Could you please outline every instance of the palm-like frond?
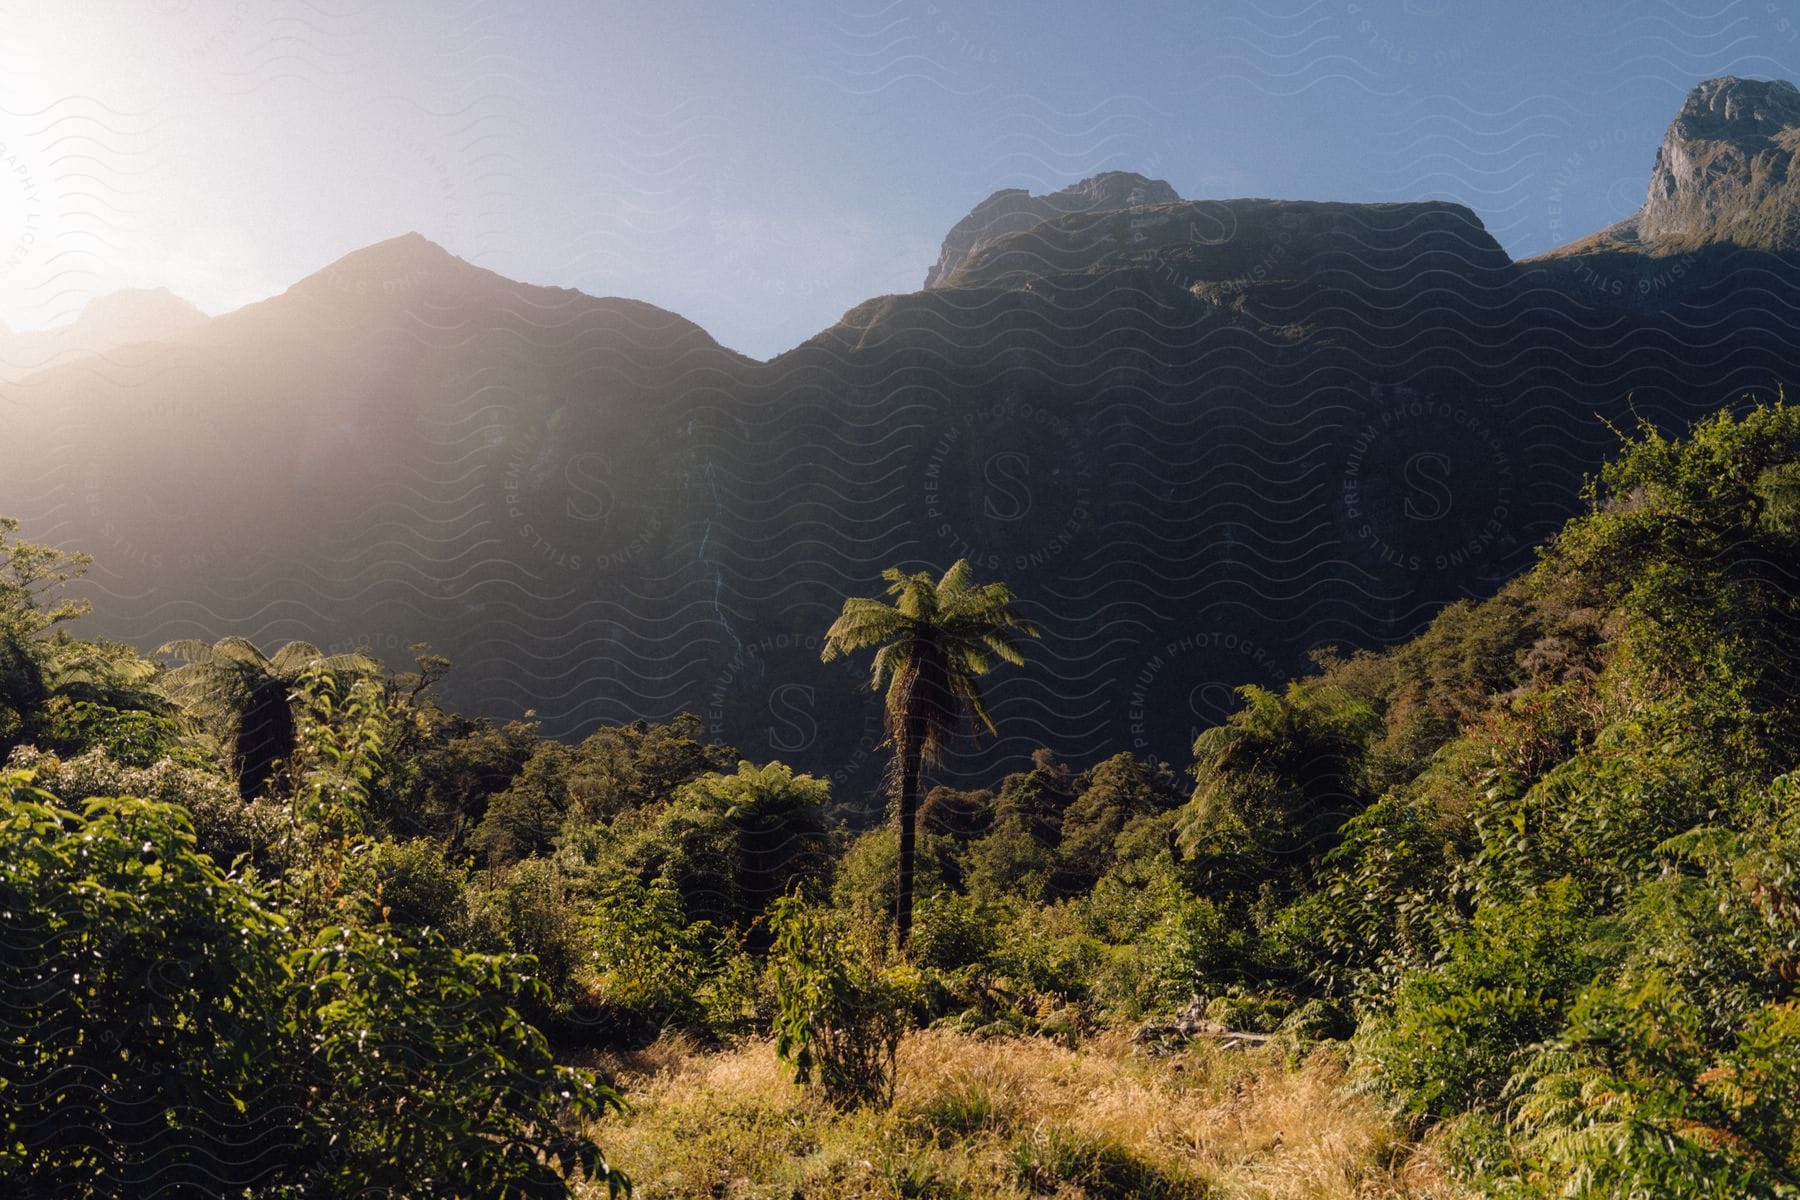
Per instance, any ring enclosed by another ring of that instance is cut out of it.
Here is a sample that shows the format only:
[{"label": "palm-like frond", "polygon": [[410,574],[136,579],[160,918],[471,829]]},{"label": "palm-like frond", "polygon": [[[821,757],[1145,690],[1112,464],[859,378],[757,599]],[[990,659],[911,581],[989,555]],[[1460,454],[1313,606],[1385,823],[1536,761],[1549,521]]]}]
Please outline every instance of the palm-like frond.
[{"label": "palm-like frond", "polygon": [[186,662],[192,662],[210,659],[213,654],[213,645],[201,639],[182,639],[168,642],[157,648],[155,655],[174,657]]},{"label": "palm-like frond", "polygon": [[1022,639],[1037,636],[1037,631],[1017,613],[1010,591],[1001,583],[975,583],[973,567],[964,559],[953,563],[940,577],[888,568],[882,574],[891,603],[852,597],[828,631],[821,657],[824,662],[869,647],[877,647],[870,675],[871,690],[886,693],[884,706],[890,738],[910,722],[927,758],[935,758],[966,716],[991,733],[996,727],[976,680],[999,663],[1023,664]]},{"label": "palm-like frond", "polygon": [[158,648],[157,654],[182,660],[163,675],[160,686],[167,696],[201,719],[233,727],[253,704],[268,702],[271,693],[284,691],[308,668],[365,673],[380,671],[380,663],[361,653],[325,655],[315,646],[301,641],[287,643],[270,658],[244,637],[230,636],[213,643],[190,639],[169,642]]},{"label": "palm-like frond", "polygon": [[821,660],[828,662],[842,655],[894,640],[906,630],[906,619],[893,608],[876,600],[864,598],[851,598],[846,600],[841,614],[828,630]]},{"label": "palm-like frond", "polygon": [[168,642],[157,653],[181,661],[160,679],[163,693],[211,727],[214,733],[232,746],[240,783],[247,795],[263,785],[267,775],[292,749],[294,738],[292,689],[307,670],[363,674],[379,674],[382,664],[361,652],[328,655],[311,643],[293,640],[267,657],[249,640],[233,636],[210,643],[192,639]]},{"label": "palm-like frond", "polygon": [[268,660],[273,672],[284,677],[292,678],[309,665],[324,657],[322,649],[312,644],[300,641],[290,641],[279,649]]},{"label": "palm-like frond", "polygon": [[359,675],[377,675],[383,670],[383,664],[372,656],[359,652],[348,652],[317,657],[304,663],[302,669],[311,668],[329,672]]}]

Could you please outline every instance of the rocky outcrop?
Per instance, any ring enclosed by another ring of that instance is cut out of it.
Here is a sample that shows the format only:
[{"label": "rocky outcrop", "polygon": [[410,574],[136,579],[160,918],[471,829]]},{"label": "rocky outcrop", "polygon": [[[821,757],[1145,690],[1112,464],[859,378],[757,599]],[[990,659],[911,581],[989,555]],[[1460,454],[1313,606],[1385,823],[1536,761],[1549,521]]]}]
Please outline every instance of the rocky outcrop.
[{"label": "rocky outcrop", "polygon": [[957,286],[1025,286],[1045,277],[1100,274],[1125,269],[1146,269],[1189,290],[1232,291],[1280,280],[1313,279],[1333,270],[1372,280],[1398,272],[1411,282],[1430,270],[1466,275],[1503,270],[1512,262],[1470,209],[1446,202],[1376,203],[1289,201],[1250,198],[1178,202],[1125,211],[1100,211],[1062,216],[979,245],[950,279]]},{"label": "rocky outcrop", "polygon": [[1774,251],[1800,249],[1800,190],[1793,178],[1796,155],[1800,152],[1800,90],[1787,81],[1758,81],[1728,77],[1706,81],[1692,90],[1658,150],[1646,202],[1638,217],[1637,235],[1644,242],[1680,250],[1714,242]]},{"label": "rocky outcrop", "polygon": [[1030,230],[1042,222],[1073,213],[1132,208],[1176,202],[1181,198],[1167,182],[1149,179],[1141,174],[1115,171],[1098,174],[1052,194],[1036,196],[1021,188],[997,190],[954,226],[943,242],[939,259],[927,273],[924,288],[941,287],[974,252],[999,238]]},{"label": "rocky outcrop", "polygon": [[1747,251],[1778,255],[1800,250],[1800,183],[1795,180],[1795,159],[1800,153],[1800,90],[1787,80],[1763,81],[1724,77],[1703,82],[1691,90],[1657,151],[1645,203],[1636,213],[1587,237],[1530,260],[1555,272],[1568,265],[1576,269],[1582,290],[1602,295],[1615,289],[1621,298],[1666,298],[1683,292],[1662,260],[1680,256],[1682,278],[1705,276],[1704,261]]}]

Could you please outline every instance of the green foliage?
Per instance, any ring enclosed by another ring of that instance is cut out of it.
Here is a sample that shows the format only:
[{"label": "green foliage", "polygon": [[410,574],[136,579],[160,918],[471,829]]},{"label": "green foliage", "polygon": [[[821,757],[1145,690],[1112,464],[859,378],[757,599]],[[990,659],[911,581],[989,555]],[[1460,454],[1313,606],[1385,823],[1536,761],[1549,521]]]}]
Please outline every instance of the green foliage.
[{"label": "green foliage", "polygon": [[556,1065],[544,1037],[518,1013],[521,1001],[546,999],[544,984],[528,975],[529,960],[466,954],[427,936],[402,936],[391,930],[327,927],[295,959],[300,1004],[310,1016],[306,1032],[309,1071],[332,1085],[314,1092],[307,1119],[332,1135],[321,1140],[308,1185],[327,1195],[342,1195],[372,1188],[393,1192],[529,1197],[566,1195],[569,1176],[605,1177],[617,1192],[624,1182],[608,1170],[599,1148],[573,1125],[619,1105],[618,1097],[584,1073]]},{"label": "green foliage", "polygon": [[871,964],[851,939],[841,916],[791,895],[776,900],[768,919],[774,935],[769,962],[777,1011],[774,1024],[777,1052],[792,1065],[797,1082],[817,1085],[828,1102],[843,1107],[892,1103],[896,1049],[906,1026],[904,995]]},{"label": "green foliage", "polygon": [[1663,879],[1632,916],[1656,936],[1615,980],[1599,980],[1581,995],[1563,1032],[1536,1053],[1517,1078],[1516,1132],[1531,1169],[1576,1195],[1647,1193],[1685,1197],[1789,1195],[1800,1163],[1800,1011],[1792,992],[1800,963],[1800,781],[1792,775],[1777,780],[1767,793],[1766,821],[1755,838],[1717,828],[1697,830],[1672,841],[1664,850],[1686,868]]},{"label": "green foliage", "polygon": [[370,798],[391,766],[385,747],[394,727],[392,708],[381,686],[369,676],[347,676],[314,658],[295,680],[294,703],[300,711],[289,768],[292,791],[283,856],[289,867],[281,879],[288,900],[309,927],[331,920],[333,911],[370,898],[343,893],[344,877],[353,857],[367,847],[365,839],[381,832]]},{"label": "green foliage", "polygon": [[573,755],[567,747],[555,742],[542,742],[507,788],[488,801],[483,819],[470,838],[469,846],[491,866],[501,866],[549,851],[570,807],[569,773]]},{"label": "green foliage", "polygon": [[541,1035],[522,1020],[515,1004],[543,986],[525,975],[529,962],[465,954],[430,938],[355,927],[328,927],[304,942],[263,891],[226,874],[199,850],[183,810],[154,800],[93,798],[75,813],[16,773],[0,778],[0,910],[6,911],[9,953],[0,957],[0,983],[12,1032],[0,1053],[0,1164],[27,1195],[134,1196],[158,1190],[332,1197],[374,1187],[394,1192],[506,1196],[566,1196],[571,1175],[621,1182],[574,1120],[597,1117],[618,1099],[583,1073],[556,1066]]},{"label": "green foliage", "polygon": [[584,909],[575,893],[575,883],[548,859],[529,859],[507,868],[482,872],[466,895],[468,945],[473,949],[530,956],[537,965],[537,973],[549,989],[532,1008],[534,1018],[567,1021],[585,998],[584,973],[593,953],[584,928]]},{"label": "green foliage", "polygon": [[1010,896],[1040,904],[1049,897],[1051,881],[1057,865],[1053,849],[1031,831],[1027,823],[1015,819],[998,823],[992,831],[972,844],[961,857],[969,890],[987,902],[995,902]]},{"label": "green foliage", "polygon": [[52,659],[60,643],[47,635],[57,626],[91,611],[85,600],[51,598],[69,582],[81,575],[92,560],[85,555],[67,553],[49,546],[23,541],[16,536],[19,524],[16,518],[0,516],[0,752],[36,737],[42,707],[52,694]]},{"label": "green foliage", "polygon": [[[886,826],[866,831],[852,840],[836,864],[831,894],[833,905],[865,921],[891,922],[896,903],[899,838],[895,830]],[[947,844],[949,839],[927,833],[920,838],[915,878],[917,890],[930,895],[951,888],[947,870],[956,870],[955,853]]]},{"label": "green foliage", "polygon": [[156,1186],[220,1192],[264,1181],[268,1160],[291,1161],[304,1134],[274,1116],[303,1100],[297,1062],[283,1060],[279,1047],[295,1045],[285,1002],[291,985],[288,926],[262,895],[229,880],[196,846],[183,810],[158,802],[92,797],[75,810],[61,808],[22,773],[0,775],[0,911],[5,913],[7,948],[0,965],[8,1034],[0,1051],[0,1159],[6,1174],[35,1194],[73,1197],[146,1194]]},{"label": "green foliage", "polygon": [[1529,1048],[1559,1031],[1578,992],[1607,959],[1606,948],[1597,943],[1589,907],[1570,881],[1561,881],[1520,902],[1482,908],[1469,931],[1455,938],[1442,964],[1407,975],[1393,995],[1390,1010],[1365,1023],[1359,1034],[1359,1048],[1387,1084],[1400,1094],[1409,1113],[1439,1116],[1496,1105]]},{"label": "green foliage", "polygon": [[468,870],[449,861],[440,843],[428,838],[417,838],[402,842],[386,839],[373,843],[352,861],[348,886],[357,893],[366,897],[381,922],[445,932],[454,938],[465,935],[467,922],[467,894],[473,883]]},{"label": "green foliage", "polygon": [[90,798],[127,795],[179,806],[191,821],[198,847],[226,869],[243,860],[268,874],[280,874],[290,830],[289,812],[282,806],[265,800],[243,801],[231,780],[215,770],[192,768],[166,758],[149,767],[134,767],[116,762],[105,747],[92,749],[76,757],[64,758],[29,747],[18,747],[8,761],[11,766],[33,772],[34,783],[71,808]]},{"label": "green foliage", "polygon": [[775,762],[760,766],[744,761],[730,774],[710,773],[682,785],[672,799],[633,830],[626,820],[615,821],[620,843],[598,857],[646,882],[661,878],[676,886],[689,917],[747,930],[773,899],[791,888],[820,892],[830,875],[829,836],[823,811],[830,800],[829,783]]},{"label": "green foliage", "polygon": [[45,702],[42,723],[35,740],[40,748],[61,753],[78,753],[93,748],[103,748],[123,765],[146,768],[166,758],[192,768],[206,763],[206,755],[194,746],[179,721],[162,713],[131,708],[123,708],[55,695]]},{"label": "green foliage", "polygon": [[1367,744],[1379,726],[1379,717],[1368,703],[1346,688],[1292,684],[1283,694],[1252,686],[1240,689],[1246,703],[1227,723],[1202,733],[1194,745],[1196,790],[1182,816],[1179,834],[1205,888],[1216,893],[1251,890],[1263,879],[1298,880],[1336,843],[1339,827],[1371,800],[1362,771]]},{"label": "green foliage", "polygon": [[998,932],[993,914],[966,897],[946,892],[940,892],[921,901],[918,906],[911,950],[914,961],[921,967],[952,970],[989,961],[998,947]]},{"label": "green foliage", "polygon": [[573,811],[582,821],[609,820],[620,815],[669,801],[684,786],[707,774],[727,772],[739,761],[732,749],[704,742],[702,724],[694,714],[683,713],[666,723],[633,722],[627,725],[602,727],[584,740],[576,750],[568,779]]},{"label": "green foliage", "polygon": [[1079,793],[1058,816],[1058,868],[1053,890],[1060,895],[1077,895],[1090,891],[1132,845],[1124,832],[1135,823],[1175,808],[1182,803],[1174,774],[1168,768],[1149,764],[1126,752],[1101,762],[1074,781]]},{"label": "green foliage", "polygon": [[407,833],[430,833],[444,839],[451,853],[460,853],[483,819],[492,796],[505,790],[533,756],[541,740],[535,722],[513,721],[502,724],[445,713],[430,704],[412,706],[412,726],[404,740],[412,769],[407,794],[399,801],[395,824],[408,824]]},{"label": "green foliage", "polygon": [[[773,762],[760,767],[743,760],[733,774],[710,773],[682,787],[670,813],[693,815],[697,827],[714,829],[720,869],[713,887],[723,883],[728,890],[712,902],[721,917],[741,923],[760,915],[773,899],[797,887],[811,888],[827,875],[829,864],[824,810],[830,801],[829,782],[797,773],[783,763]],[[683,894],[697,898],[708,887],[692,866],[678,862],[670,865],[671,874],[683,880]]]},{"label": "green foliage", "polygon": [[721,941],[718,930],[707,922],[690,922],[683,909],[679,891],[660,877],[647,885],[628,875],[604,888],[589,924],[600,1001],[609,1008],[660,1025],[673,1020],[699,1025],[708,1019],[701,997]]},{"label": "green foliage", "polygon": [[1138,939],[1138,959],[1142,969],[1133,1006],[1146,1013],[1178,1009],[1192,997],[1235,977],[1242,952],[1242,932],[1219,906],[1165,885],[1157,899],[1161,915]]}]

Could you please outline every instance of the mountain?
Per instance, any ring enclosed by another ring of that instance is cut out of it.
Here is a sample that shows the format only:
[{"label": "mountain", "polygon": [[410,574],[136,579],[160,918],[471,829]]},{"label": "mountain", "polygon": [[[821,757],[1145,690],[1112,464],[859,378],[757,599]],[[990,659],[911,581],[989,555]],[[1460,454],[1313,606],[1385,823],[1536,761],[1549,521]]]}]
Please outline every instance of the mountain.
[{"label": "mountain", "polygon": [[411,234],[352,253],[278,295],[114,362],[76,362],[30,376],[0,393],[0,510],[23,517],[36,536],[88,549],[98,560],[88,582],[113,631],[146,643],[239,630],[264,641],[302,636],[344,648],[365,642],[396,664],[414,639],[434,640],[457,656],[461,702],[490,712],[543,708],[560,727],[660,702],[655,681],[608,702],[593,681],[606,673],[589,658],[635,665],[663,657],[693,612],[669,596],[686,581],[658,578],[665,544],[702,538],[682,507],[704,493],[690,412],[738,389],[745,362],[688,321],[645,303],[513,283]]},{"label": "mountain", "polygon": [[42,331],[15,333],[0,325],[0,382],[14,380],[40,370],[88,356],[103,355],[118,348],[175,336],[204,323],[208,317],[193,305],[163,288],[151,289],[127,289],[96,298],[68,325]]},{"label": "mountain", "polygon": [[856,665],[819,663],[820,639],[847,594],[877,594],[883,567],[940,568],[958,556],[1011,585],[1044,631],[1027,667],[996,680],[999,738],[949,767],[979,777],[1047,745],[1075,762],[1125,749],[1173,760],[1233,705],[1232,688],[1289,677],[1317,647],[1378,645],[1411,635],[1449,602],[1491,595],[1581,503],[1581,483],[1639,417],[1674,425],[1800,374],[1800,330],[1769,294],[1796,269],[1790,251],[1711,242],[1676,257],[1609,250],[1684,271],[1678,292],[1596,285],[1596,250],[1513,263],[1468,209],[1448,203],[1352,204],[1255,199],[1190,201],[1119,175],[1081,193],[1097,202],[952,232],[929,289],[868,300],[800,346],[764,364],[733,354],[683,318],[647,304],[512,282],[411,235],[353,253],[274,298],[143,348],[104,370],[68,363],[0,392],[0,511],[24,517],[26,534],[93,552],[92,590],[107,631],[140,643],[239,632],[264,644],[298,636],[344,649],[362,643],[399,665],[410,641],[428,639],[455,661],[445,701],[498,716],[535,710],[553,734],[694,710],[713,739],[832,778],[847,799],[880,786],[880,717]]},{"label": "mountain", "polygon": [[1002,189],[991,194],[950,230],[943,243],[939,259],[928,272],[923,286],[927,289],[943,285],[968,258],[984,245],[1008,234],[1024,232],[1047,220],[1072,213],[1126,209],[1176,202],[1181,198],[1168,183],[1135,173],[1112,171],[1093,176],[1047,196],[1033,196],[1023,188]]},{"label": "mountain", "polygon": [[1793,170],[1800,147],[1800,90],[1788,81],[1757,81],[1728,76],[1705,81],[1690,91],[1657,151],[1644,204],[1631,216],[1596,233],[1530,261],[1556,278],[1561,286],[1585,290],[1601,302],[1626,306],[1667,308],[1692,302],[1709,306],[1706,293],[1727,290],[1756,275],[1776,292],[1799,283],[1794,256],[1800,253],[1800,180]]},{"label": "mountain", "polygon": [[1665,252],[1712,243],[1727,243],[1753,249],[1788,251],[1800,249],[1800,177],[1791,177],[1800,149],[1800,90],[1788,81],[1764,82],[1727,77],[1704,82],[1691,92],[1658,151],[1647,200],[1638,217],[1638,236],[1644,243]]}]

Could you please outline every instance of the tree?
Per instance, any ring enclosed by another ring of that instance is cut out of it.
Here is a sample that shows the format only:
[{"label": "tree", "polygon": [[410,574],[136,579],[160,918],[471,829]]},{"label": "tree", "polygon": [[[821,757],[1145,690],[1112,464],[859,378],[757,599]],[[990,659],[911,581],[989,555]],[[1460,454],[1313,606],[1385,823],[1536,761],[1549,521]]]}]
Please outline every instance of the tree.
[{"label": "tree", "polygon": [[796,888],[810,890],[830,872],[829,837],[823,811],[830,800],[830,784],[775,762],[760,766],[741,760],[734,774],[710,773],[681,787],[670,804],[620,858],[645,883],[663,876],[678,888],[688,914],[728,926],[749,927],[776,897]]},{"label": "tree", "polygon": [[182,659],[184,664],[169,671],[164,682],[171,695],[197,716],[220,727],[229,746],[232,769],[246,798],[260,797],[276,767],[292,753],[297,743],[293,689],[307,671],[371,675],[380,672],[380,663],[362,652],[328,655],[312,644],[294,640],[269,657],[244,638],[231,636],[211,644],[193,638],[162,645],[156,653]]},{"label": "tree", "polygon": [[17,540],[18,519],[0,516],[0,752],[16,741],[29,738],[50,690],[47,634],[57,625],[86,614],[90,606],[84,600],[66,599],[51,604],[46,597],[83,572],[92,560],[86,555],[65,553],[52,547]]},{"label": "tree", "polygon": [[849,598],[827,634],[821,657],[826,662],[858,650],[879,646],[872,664],[871,691],[885,691],[885,727],[894,758],[900,837],[896,921],[899,943],[904,949],[911,927],[916,818],[923,765],[940,761],[945,748],[969,716],[993,733],[995,726],[977,682],[999,660],[1019,666],[1024,661],[1017,638],[1037,636],[1037,631],[1017,613],[1010,591],[1001,583],[976,584],[968,560],[958,560],[935,583],[927,571],[908,575],[894,567],[883,572],[893,604],[861,597]]},{"label": "tree", "polygon": [[845,1109],[871,1104],[885,1107],[892,1103],[897,1049],[906,1025],[904,994],[857,950],[842,913],[808,904],[796,894],[777,898],[769,913],[773,942],[768,961],[776,1008],[774,1027],[777,1054],[792,1065],[798,1084],[817,1084],[827,1102]]},{"label": "tree", "polygon": [[0,1170],[16,1195],[110,1199],[151,1194],[268,1196],[427,1195],[567,1197],[575,1180],[603,1181],[615,1197],[627,1188],[585,1129],[621,1101],[589,1072],[558,1065],[544,1036],[521,1017],[520,1006],[546,998],[529,958],[465,953],[430,932],[391,926],[332,925],[305,936],[281,902],[283,891],[225,871],[199,850],[188,815],[178,804],[103,796],[67,809],[20,772],[0,772],[0,900],[9,940],[0,965],[8,1033],[0,1042]]},{"label": "tree", "polygon": [[500,866],[549,851],[570,807],[568,777],[572,755],[567,747],[555,741],[544,741],[505,790],[489,799],[485,815],[469,842],[488,866]]}]

